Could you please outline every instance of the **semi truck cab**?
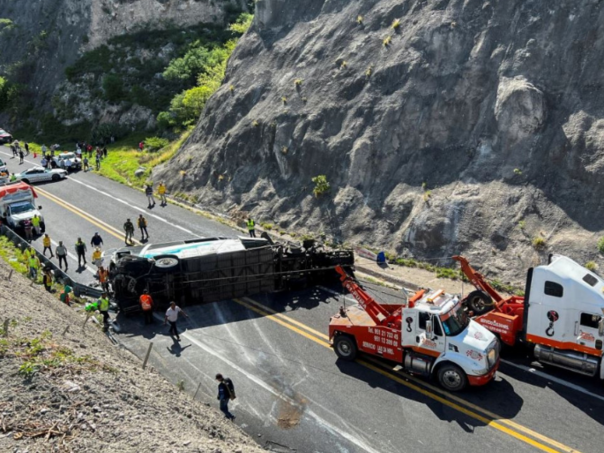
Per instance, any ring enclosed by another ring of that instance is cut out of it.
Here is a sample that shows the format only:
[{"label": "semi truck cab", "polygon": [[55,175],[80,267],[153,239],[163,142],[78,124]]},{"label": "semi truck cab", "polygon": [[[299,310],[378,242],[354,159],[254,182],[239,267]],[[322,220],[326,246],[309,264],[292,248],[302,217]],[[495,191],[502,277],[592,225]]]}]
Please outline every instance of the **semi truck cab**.
[{"label": "semi truck cab", "polygon": [[604,280],[569,258],[561,255],[553,255],[548,265],[535,267],[528,275],[524,317],[526,341],[535,345],[535,357],[540,361],[588,375],[604,378],[604,370],[602,366],[602,354],[604,339]]}]

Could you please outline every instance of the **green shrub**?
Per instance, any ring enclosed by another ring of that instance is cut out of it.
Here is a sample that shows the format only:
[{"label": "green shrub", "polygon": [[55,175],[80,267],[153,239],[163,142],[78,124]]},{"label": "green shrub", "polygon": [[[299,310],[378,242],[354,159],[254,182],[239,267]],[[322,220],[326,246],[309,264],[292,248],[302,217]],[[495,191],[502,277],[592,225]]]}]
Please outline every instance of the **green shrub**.
[{"label": "green shrub", "polygon": [[327,180],[325,175],[319,175],[317,176],[312,178],[312,182],[316,184],[313,190],[315,197],[318,197],[322,195],[330,190],[330,185]]},{"label": "green shrub", "polygon": [[604,237],[601,237],[598,241],[597,245],[598,249],[601,254],[604,254]]},{"label": "green shrub", "polygon": [[254,15],[247,13],[243,13],[237,18],[236,22],[230,25],[229,28],[231,31],[242,35],[249,29],[253,21]]},{"label": "green shrub", "polygon": [[526,225],[526,222],[524,220],[520,220],[518,223],[518,227],[522,230],[524,230]]},{"label": "green shrub", "polygon": [[165,147],[169,144],[169,140],[165,139],[166,138],[154,137],[149,137],[144,140],[144,141],[146,149],[151,152],[157,151]]},{"label": "green shrub", "polygon": [[392,29],[396,30],[400,27],[401,23],[400,19],[395,19],[392,24]]},{"label": "green shrub", "polygon": [[535,237],[532,242],[533,247],[537,250],[543,250],[546,246],[546,240],[542,237],[538,236],[540,237]]},{"label": "green shrub", "polygon": [[583,266],[587,269],[593,272],[595,272],[596,271],[598,267],[596,263],[593,261],[589,261]]}]

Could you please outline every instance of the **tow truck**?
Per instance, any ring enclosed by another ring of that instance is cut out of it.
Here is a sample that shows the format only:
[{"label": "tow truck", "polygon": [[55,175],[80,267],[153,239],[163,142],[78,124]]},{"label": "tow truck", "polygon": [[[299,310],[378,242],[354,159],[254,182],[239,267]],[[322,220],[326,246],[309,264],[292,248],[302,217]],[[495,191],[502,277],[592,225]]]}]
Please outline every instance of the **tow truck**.
[{"label": "tow truck", "polygon": [[468,317],[458,297],[447,294],[442,290],[430,291],[423,289],[417,292],[402,304],[379,304],[340,266],[335,266],[344,287],[359,302],[358,306],[341,307],[339,313],[330,319],[329,338],[336,355],[342,360],[353,361],[360,352],[381,357],[397,363],[410,373],[427,377],[436,377],[441,386],[450,391],[460,391],[468,385],[477,386],[486,384],[493,379],[499,364],[499,342],[493,333]]},{"label": "tow truck", "polygon": [[462,271],[477,289],[462,300],[468,312],[474,316],[475,321],[497,335],[503,344],[511,347],[526,345],[535,359],[541,363],[604,379],[603,349],[604,335],[604,280],[568,257],[560,255],[550,255],[548,264],[529,269],[527,274],[525,296],[502,297],[486,280],[483,275],[476,271],[462,255],[452,257],[460,263]]}]

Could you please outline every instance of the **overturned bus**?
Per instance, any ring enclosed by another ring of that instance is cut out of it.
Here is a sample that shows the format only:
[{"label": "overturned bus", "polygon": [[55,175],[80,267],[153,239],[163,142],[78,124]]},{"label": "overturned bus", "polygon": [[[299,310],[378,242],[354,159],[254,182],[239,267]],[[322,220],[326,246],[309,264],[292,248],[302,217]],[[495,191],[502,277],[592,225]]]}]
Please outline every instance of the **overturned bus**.
[{"label": "overturned bus", "polygon": [[151,294],[157,307],[166,307],[172,300],[183,306],[199,304],[263,293],[299,288],[338,281],[338,275],[335,271],[335,266],[340,265],[351,271],[354,263],[353,251],[347,250],[328,250],[315,244],[313,240],[306,241],[300,246],[273,243],[270,238],[223,238],[219,237],[181,241],[162,244],[150,244],[134,247],[125,247],[112,252],[110,262],[110,281],[120,309],[126,313],[139,310],[138,300],[145,288]]}]

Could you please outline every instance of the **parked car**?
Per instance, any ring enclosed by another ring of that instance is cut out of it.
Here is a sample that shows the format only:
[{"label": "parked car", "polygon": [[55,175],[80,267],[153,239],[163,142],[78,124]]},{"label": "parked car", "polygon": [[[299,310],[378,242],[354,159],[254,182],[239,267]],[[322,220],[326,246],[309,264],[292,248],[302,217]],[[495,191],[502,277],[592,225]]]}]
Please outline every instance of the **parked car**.
[{"label": "parked car", "polygon": [[6,162],[2,161],[4,160],[0,158],[0,174],[5,173],[9,172],[8,171],[7,167]]},{"label": "parked car", "polygon": [[62,152],[51,158],[52,160],[51,166],[54,168],[61,168],[70,171],[81,170],[82,166],[82,162],[80,158],[73,152]]},{"label": "parked car", "polygon": [[67,171],[63,169],[53,169],[49,170],[42,167],[36,166],[15,175],[16,179],[24,182],[30,184],[39,182],[54,181],[58,181],[67,177]]},{"label": "parked car", "polygon": [[9,143],[13,141],[13,139],[12,135],[3,129],[0,128],[0,143],[4,144]]}]

